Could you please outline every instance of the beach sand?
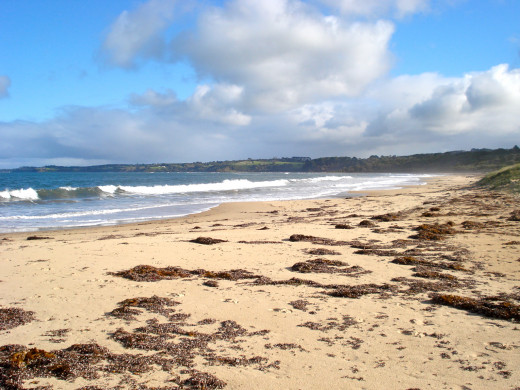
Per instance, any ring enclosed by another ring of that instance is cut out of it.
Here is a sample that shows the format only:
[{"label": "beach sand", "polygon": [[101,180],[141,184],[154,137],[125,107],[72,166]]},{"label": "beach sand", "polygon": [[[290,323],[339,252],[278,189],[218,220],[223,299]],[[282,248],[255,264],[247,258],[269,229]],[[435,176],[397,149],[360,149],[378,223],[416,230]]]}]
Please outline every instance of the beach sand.
[{"label": "beach sand", "polygon": [[[478,177],[469,175],[432,177],[427,185],[336,199],[224,204],[207,212],[177,219],[118,226],[0,235],[0,387],[22,388],[89,389],[207,388],[255,389],[518,389],[520,385],[520,223],[512,213],[520,208],[519,198],[470,188]],[[223,241],[202,240],[191,242],[200,237]],[[428,224],[421,233],[417,226]]]}]

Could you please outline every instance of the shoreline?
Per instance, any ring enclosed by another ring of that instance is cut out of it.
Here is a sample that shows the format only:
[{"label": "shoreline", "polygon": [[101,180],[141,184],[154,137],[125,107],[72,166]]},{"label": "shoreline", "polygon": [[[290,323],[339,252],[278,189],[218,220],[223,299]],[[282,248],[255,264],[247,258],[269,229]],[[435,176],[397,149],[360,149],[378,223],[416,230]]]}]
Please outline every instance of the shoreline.
[{"label": "shoreline", "polygon": [[[369,191],[357,197],[282,201],[226,203],[201,213],[178,218],[121,225],[1,234],[0,309],[9,309],[19,317],[9,321],[0,315],[0,363],[14,377],[23,372],[28,378],[23,387],[52,386],[57,389],[78,389],[88,386],[126,389],[174,386],[236,389],[258,387],[265,389],[336,388],[379,389],[383,380],[387,388],[456,389],[470,388],[513,389],[520,381],[519,318],[493,317],[483,309],[506,302],[512,309],[520,304],[520,223],[510,218],[519,207],[517,198],[470,188],[476,175],[430,177],[428,184],[396,190]],[[460,295],[482,311],[473,312],[436,303],[435,296]],[[442,226],[439,240],[417,237],[419,225]],[[29,360],[28,349],[36,347],[42,357]],[[89,371],[77,363],[78,352],[88,361]],[[49,376],[38,377],[30,364]],[[15,364],[13,355],[25,357]],[[40,239],[26,240],[35,233]]]},{"label": "shoreline", "polygon": [[[0,236],[11,235],[24,235],[31,234],[35,235],[56,232],[81,230],[110,228],[122,226],[131,226],[136,225],[140,226],[147,223],[159,223],[163,221],[173,221],[211,212],[225,205],[260,203],[281,202],[304,201],[326,200],[339,199],[345,198],[345,196],[339,195],[335,197],[312,198],[285,200],[274,200],[239,202],[232,201],[219,204],[208,209],[197,213],[183,215],[176,217],[159,218],[147,220],[122,223],[106,224],[87,226],[59,227],[44,228],[33,230],[10,232],[0,232]],[[444,173],[422,178],[425,184],[409,185],[395,189],[385,189],[354,191],[350,191],[345,195],[353,195],[346,198],[355,197],[374,196],[386,194],[389,195],[401,193],[406,193],[416,188],[421,188],[435,183],[437,179],[442,180],[442,177],[480,177],[479,173],[457,174],[448,174]]]}]

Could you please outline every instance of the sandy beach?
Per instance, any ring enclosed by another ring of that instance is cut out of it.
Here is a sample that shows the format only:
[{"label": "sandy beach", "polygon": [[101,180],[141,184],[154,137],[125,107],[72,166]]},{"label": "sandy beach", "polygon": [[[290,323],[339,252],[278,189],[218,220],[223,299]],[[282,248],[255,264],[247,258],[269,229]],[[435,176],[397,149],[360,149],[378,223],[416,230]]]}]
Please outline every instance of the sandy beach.
[{"label": "sandy beach", "polygon": [[427,185],[396,190],[373,192],[350,198],[224,204],[205,213],[176,219],[117,226],[0,235],[0,387],[11,389],[214,389],[518,389],[520,385],[520,198],[471,188],[477,176],[434,176]]}]

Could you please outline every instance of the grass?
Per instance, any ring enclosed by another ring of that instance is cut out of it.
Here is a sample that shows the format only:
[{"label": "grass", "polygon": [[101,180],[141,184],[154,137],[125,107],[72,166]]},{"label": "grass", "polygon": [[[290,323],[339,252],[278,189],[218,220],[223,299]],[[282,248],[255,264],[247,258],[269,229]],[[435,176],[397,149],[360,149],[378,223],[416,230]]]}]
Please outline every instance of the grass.
[{"label": "grass", "polygon": [[476,183],[477,186],[484,187],[494,190],[501,191],[520,193],[520,163],[505,167],[497,171],[490,173]]}]

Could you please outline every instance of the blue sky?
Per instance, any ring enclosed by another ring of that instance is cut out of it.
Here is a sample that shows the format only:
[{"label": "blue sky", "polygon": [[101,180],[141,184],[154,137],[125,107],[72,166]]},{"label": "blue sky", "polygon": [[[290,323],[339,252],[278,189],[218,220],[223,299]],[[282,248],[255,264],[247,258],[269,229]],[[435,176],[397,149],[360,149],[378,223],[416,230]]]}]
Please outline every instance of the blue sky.
[{"label": "blue sky", "polygon": [[179,162],[303,155],[312,157],[345,155],[362,157],[374,154],[405,154],[485,147],[512,147],[520,138],[520,1],[510,0],[263,0],[199,0],[90,0],[1,0],[0,9],[0,168],[45,164],[84,165],[111,163]]}]

